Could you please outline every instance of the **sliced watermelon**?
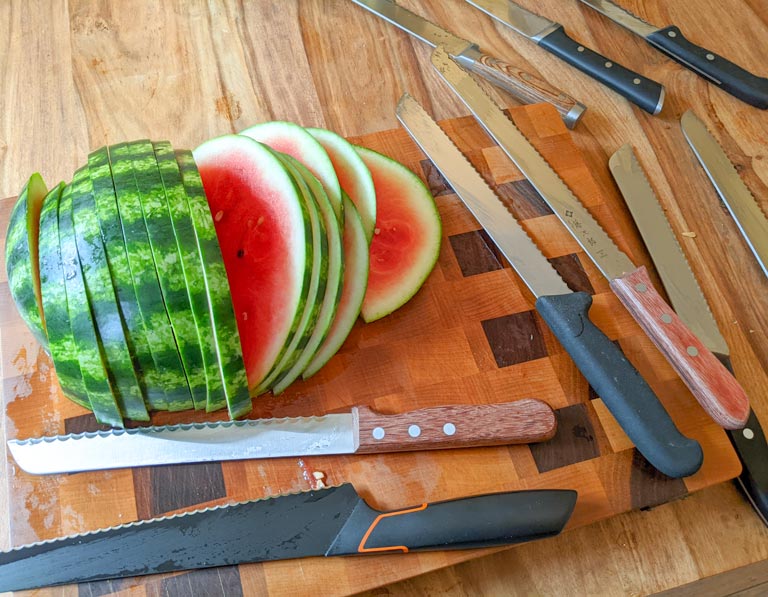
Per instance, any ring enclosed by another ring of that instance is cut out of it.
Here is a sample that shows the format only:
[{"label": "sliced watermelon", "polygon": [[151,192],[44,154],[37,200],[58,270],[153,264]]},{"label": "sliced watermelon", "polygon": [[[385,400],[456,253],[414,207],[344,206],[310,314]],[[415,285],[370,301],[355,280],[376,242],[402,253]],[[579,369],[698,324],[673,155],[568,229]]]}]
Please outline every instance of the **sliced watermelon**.
[{"label": "sliced watermelon", "polygon": [[377,212],[374,236],[370,246],[370,268],[367,288],[362,307],[362,317],[367,322],[375,321],[389,314],[403,305],[419,290],[437,261],[441,240],[441,222],[434,199],[420,178],[395,160],[369,149],[356,146],[356,150],[365,163],[372,175],[376,192]]},{"label": "sliced watermelon", "polygon": [[244,135],[226,135],[206,142],[193,151],[213,217],[226,270],[238,326],[250,391],[254,393],[276,362],[295,333],[303,311],[311,266],[312,239],[309,217],[294,182],[281,163],[267,147]]}]

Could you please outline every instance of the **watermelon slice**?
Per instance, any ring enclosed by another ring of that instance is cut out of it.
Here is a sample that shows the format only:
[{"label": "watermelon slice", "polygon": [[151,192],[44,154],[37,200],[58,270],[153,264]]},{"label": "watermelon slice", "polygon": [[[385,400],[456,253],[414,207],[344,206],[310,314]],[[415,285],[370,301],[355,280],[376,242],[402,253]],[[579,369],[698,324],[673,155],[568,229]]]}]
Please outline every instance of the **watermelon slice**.
[{"label": "watermelon slice", "polygon": [[267,147],[244,135],[226,135],[205,142],[193,151],[213,217],[226,270],[241,342],[249,389],[253,394],[279,358],[298,327],[307,293],[312,259],[312,241],[309,217],[294,182],[279,161]]},{"label": "watermelon slice", "polygon": [[362,307],[362,316],[365,322],[375,321],[389,314],[400,307],[416,294],[437,262],[441,241],[441,222],[434,199],[420,178],[401,164],[384,155],[366,148],[355,146],[356,150],[372,174],[376,195],[377,209],[374,236],[370,246],[370,268],[367,288]]}]

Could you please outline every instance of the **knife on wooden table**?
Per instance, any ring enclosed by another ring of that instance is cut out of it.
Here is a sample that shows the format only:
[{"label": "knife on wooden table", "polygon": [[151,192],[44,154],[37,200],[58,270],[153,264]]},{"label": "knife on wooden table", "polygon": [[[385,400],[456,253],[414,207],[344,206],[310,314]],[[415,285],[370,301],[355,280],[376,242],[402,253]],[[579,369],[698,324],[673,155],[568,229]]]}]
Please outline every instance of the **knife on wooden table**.
[{"label": "knife on wooden table", "polygon": [[709,415],[725,429],[743,428],[749,414],[749,402],[740,385],[718,360],[680,319],[654,288],[644,266],[636,267],[616,245],[564,182],[514,124],[465,71],[444,52],[434,51],[433,64],[443,78],[469,108],[479,122],[529,181],[609,281],[611,289],[674,368]]},{"label": "knife on wooden table", "polygon": [[[524,229],[450,139],[411,96],[403,95],[397,108],[397,115],[404,127],[438,169],[488,234],[536,298],[535,307],[579,369],[641,453],[654,467],[670,477],[683,477],[695,473],[701,465],[703,455],[699,443],[682,435],[655,394],[617,346],[590,321],[588,312],[592,301],[590,294],[570,290]],[[450,60],[443,50],[441,55]]]},{"label": "knife on wooden table", "polygon": [[[624,145],[609,159],[609,167],[619,187],[658,272],[671,303],[678,315],[697,335],[731,373],[730,350],[716,323],[707,302],[650,184],[630,145]],[[743,465],[743,469],[738,481],[741,487],[763,522],[768,525],[768,445],[765,434],[755,413],[751,411],[745,427],[740,430],[727,430],[729,437]]]},{"label": "knife on wooden table", "polygon": [[546,102],[551,104],[557,109],[568,128],[573,128],[579,121],[586,109],[584,105],[569,95],[546,82],[507,63],[482,52],[477,44],[461,38],[389,0],[352,0],[352,1],[431,46],[443,45],[451,55],[469,70],[483,77],[493,84],[511,94],[523,103],[535,103]]},{"label": "knife on wooden table", "polygon": [[465,0],[470,4],[481,10],[524,37],[618,93],[647,112],[654,115],[661,111],[664,100],[664,86],[637,73],[603,56],[571,38],[560,23],[554,22],[529,11],[511,0]]},{"label": "knife on wooden table", "polygon": [[768,109],[768,78],[759,77],[709,50],[690,42],[676,25],[671,25],[660,28],[650,24],[610,0],[580,0],[585,4],[645,39],[648,43],[676,61],[732,95],[753,106],[763,109]]}]

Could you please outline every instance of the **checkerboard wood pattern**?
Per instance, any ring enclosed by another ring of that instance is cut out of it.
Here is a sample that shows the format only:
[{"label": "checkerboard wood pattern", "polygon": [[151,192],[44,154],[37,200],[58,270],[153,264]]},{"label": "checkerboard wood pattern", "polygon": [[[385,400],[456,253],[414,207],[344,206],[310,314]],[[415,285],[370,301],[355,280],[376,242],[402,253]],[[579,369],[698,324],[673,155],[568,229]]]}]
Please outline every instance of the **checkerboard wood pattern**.
[{"label": "checkerboard wood pattern", "polygon": [[[386,509],[495,491],[535,488],[573,488],[580,496],[569,528],[591,523],[631,509],[651,507],[736,476],[741,468],[724,432],[709,420],[685,387],[613,295],[606,282],[540,198],[473,120],[468,117],[442,122],[443,127],[491,185],[572,288],[593,294],[592,320],[619,345],[652,386],[683,432],[704,446],[704,465],[696,475],[679,481],[659,474],[640,456],[533,309],[533,297],[436,170],[401,129],[352,139],[402,161],[426,181],[436,198],[443,222],[443,242],[438,264],[421,291],[404,308],[373,324],[358,323],[339,354],[314,378],[294,385],[282,396],[255,399],[253,417],[280,417],[339,412],[360,404],[391,413],[444,404],[499,402],[537,396],[555,408],[559,425],[557,437],[543,444],[383,455],[318,457],[171,466],[41,477],[26,475],[7,456],[12,541],[15,545],[196,508],[311,488],[315,472],[323,472],[329,485],[350,481],[373,507]],[[80,585],[76,591],[80,595],[134,594],[138,595],[347,594],[391,582],[485,553],[477,551],[288,561]],[[2,377],[8,439],[98,429],[93,416],[61,396],[51,363],[18,318],[3,277],[0,295]],[[600,187],[551,105],[512,108],[510,115],[618,243],[631,254],[614,221],[615,189]],[[153,424],[222,419],[226,413],[155,413]],[[0,227],[4,232],[12,201],[4,201],[0,213]]]}]

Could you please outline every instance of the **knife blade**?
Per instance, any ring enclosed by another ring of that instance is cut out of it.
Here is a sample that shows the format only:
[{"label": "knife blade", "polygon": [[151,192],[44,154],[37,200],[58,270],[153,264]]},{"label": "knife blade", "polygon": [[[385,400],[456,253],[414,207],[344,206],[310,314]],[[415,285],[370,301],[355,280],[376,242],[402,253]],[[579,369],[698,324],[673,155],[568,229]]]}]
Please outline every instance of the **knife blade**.
[{"label": "knife blade", "polygon": [[[717,325],[702,291],[673,232],[661,206],[631,146],[627,143],[610,157],[609,166],[654,263],[672,304],[679,316],[697,335],[733,375],[729,348]],[[763,429],[755,413],[751,411],[745,427],[741,430],[726,430],[743,466],[742,472],[738,480],[743,491],[764,523],[768,525],[768,446]]]},{"label": "knife blade", "polygon": [[482,52],[477,44],[461,38],[389,0],[352,0],[353,2],[431,46],[443,45],[463,65],[473,72],[483,77],[496,86],[508,92],[523,103],[548,102],[557,109],[568,128],[573,128],[582,117],[586,107],[568,94],[552,86],[548,83],[503,61]]},{"label": "knife blade", "polygon": [[320,556],[336,556],[487,547],[513,544],[556,535],[562,530],[574,510],[577,494],[574,490],[545,489],[495,493],[432,503],[389,512],[380,512],[369,507],[350,483],[334,487],[220,506],[162,518],[157,518],[32,544],[0,553],[0,592],[22,590],[49,586],[264,561]]},{"label": "knife blade", "polygon": [[617,346],[606,337],[589,319],[588,311],[592,300],[588,293],[571,291],[517,221],[449,138],[414,99],[406,94],[401,99],[397,108],[397,117],[408,132],[446,179],[536,297],[535,307],[581,371],[641,453],[656,468],[671,477],[689,476],[699,469],[702,459],[701,445],[682,435],[654,393]]},{"label": "knife blade", "polygon": [[464,102],[483,127],[515,164],[571,233],[609,282],[612,290],[640,326],[668,360],[709,415],[722,426],[729,429],[743,428],[749,412],[749,402],[741,387],[718,360],[680,319],[654,288],[644,265],[637,268],[617,246],[568,187],[527,139],[467,73],[444,52],[434,51],[433,64],[442,77]]},{"label": "knife blade", "polygon": [[9,449],[19,467],[32,474],[68,473],[129,467],[297,456],[378,453],[515,444],[546,441],[555,435],[556,420],[550,405],[535,398],[502,403],[473,405],[449,405],[420,409],[401,414],[383,415],[363,406],[352,408],[351,412],[328,414],[324,416],[211,422],[119,429],[7,441]]},{"label": "knife blade", "polygon": [[585,4],[636,34],[644,38],[650,45],[740,100],[761,109],[768,109],[768,78],[759,77],[711,51],[689,41],[678,27],[673,25],[660,28],[650,24],[610,0],[580,0]]},{"label": "knife blade", "polygon": [[551,21],[527,10],[511,0],[465,0],[470,4],[532,41],[544,49],[598,81],[637,105],[648,113],[655,115],[662,110],[664,99],[664,87],[656,81],[647,78],[592,50],[571,38],[560,23]]},{"label": "knife blade", "polygon": [[682,115],[681,125],[685,137],[731,215],[748,246],[754,255],[766,276],[768,276],[768,220],[715,137],[710,133],[702,120],[693,111],[689,110]]}]

